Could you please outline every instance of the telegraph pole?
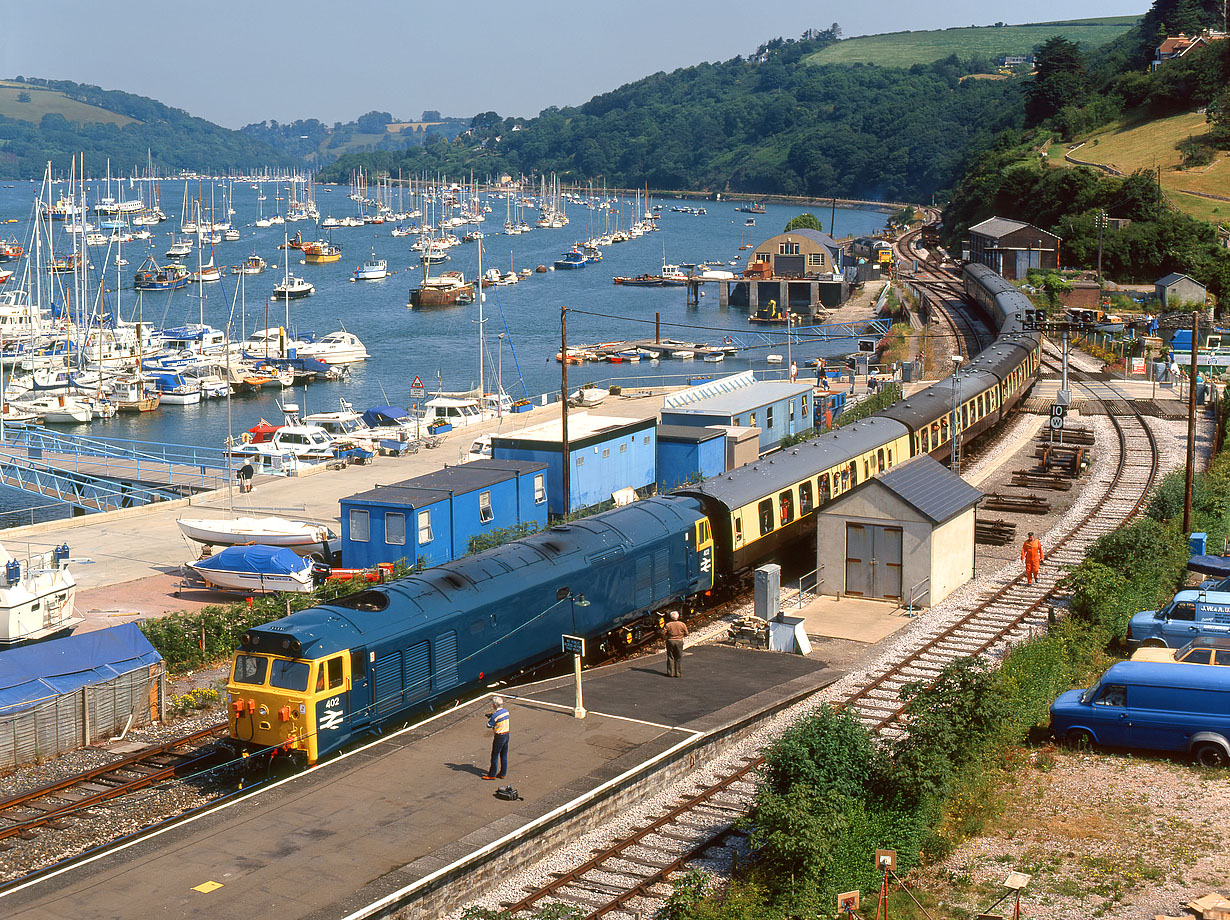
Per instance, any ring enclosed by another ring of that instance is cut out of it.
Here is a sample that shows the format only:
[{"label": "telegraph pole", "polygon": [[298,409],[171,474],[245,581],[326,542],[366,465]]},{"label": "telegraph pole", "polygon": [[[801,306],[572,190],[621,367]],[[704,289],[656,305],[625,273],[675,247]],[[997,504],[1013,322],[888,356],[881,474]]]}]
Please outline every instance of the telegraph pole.
[{"label": "telegraph pole", "polygon": [[568,425],[568,366],[566,307],[561,305],[561,397],[562,415],[561,419],[562,433],[562,472],[561,483],[563,498],[563,515],[566,516],[570,510],[570,467]]},{"label": "telegraph pole", "polygon": [[1186,534],[1190,533],[1193,489],[1196,397],[1196,381],[1197,373],[1199,312],[1192,312],[1192,347],[1189,383],[1187,447],[1186,456],[1185,484],[1182,532]]}]

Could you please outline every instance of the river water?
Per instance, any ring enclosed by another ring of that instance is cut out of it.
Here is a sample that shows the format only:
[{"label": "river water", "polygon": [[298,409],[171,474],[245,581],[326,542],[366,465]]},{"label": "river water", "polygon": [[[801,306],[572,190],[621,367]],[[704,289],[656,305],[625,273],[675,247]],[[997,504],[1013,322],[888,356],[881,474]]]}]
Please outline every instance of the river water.
[{"label": "river water", "polygon": [[[347,380],[296,388],[293,396],[265,391],[233,398],[228,421],[227,400],[213,400],[63,429],[91,436],[222,446],[229,430],[239,434],[262,418],[280,421],[277,399],[292,399],[307,411],[336,410],[340,396],[360,410],[377,404],[409,405],[409,385],[417,375],[428,390],[464,390],[479,384],[478,305],[409,310],[409,292],[423,277],[410,237],[392,237],[390,224],[320,231],[308,220],[256,229],[259,207],[268,215],[285,205],[286,188],[265,182],[263,203],[250,183],[234,183],[232,192],[233,222],[242,239],[212,246],[215,263],[230,266],[256,252],[271,264],[262,275],[247,276],[240,291],[237,276],[225,272],[221,283],[199,286],[146,296],[140,307],[144,321],[168,327],[199,320],[223,329],[230,320],[233,335],[287,323],[287,306],[268,299],[283,274],[283,233],[301,231],[305,240],[327,236],[344,249],[340,262],[305,266],[298,251],[289,249],[291,271],[315,284],[316,294],[289,304],[289,328],[323,335],[343,327],[361,337],[372,358],[354,366]],[[613,285],[613,276],[657,273],[663,263],[719,262],[738,274],[752,250],[740,250],[779,232],[803,208],[769,204],[751,228],[729,202],[663,202],[659,231],[605,248],[603,261],[580,270],[534,274],[517,284],[486,289],[484,377],[489,392],[497,368],[502,368],[503,387],[515,398],[559,391],[560,306],[569,307],[569,344],[652,337],[655,312],[660,314],[663,337],[717,344],[728,334],[749,332],[746,308],[719,309],[717,285],[706,285],[698,307],[688,307],[683,287],[633,288]],[[615,229],[615,216],[569,204],[567,227],[504,236],[505,201],[495,198],[483,224],[483,268],[548,267],[577,241]],[[139,303],[131,287],[132,274],[147,254],[165,263],[164,254],[179,226],[185,189],[209,205],[210,185],[179,180],[161,182],[160,202],[169,219],[154,229],[154,239],[124,246],[121,291],[105,247],[90,247],[92,290],[104,277],[104,309],[134,320]],[[570,388],[588,381],[616,382],[670,375],[675,383],[752,368],[778,375],[764,360],[769,350],[761,347],[712,367],[699,361],[626,364],[588,364],[569,369]],[[0,235],[27,246],[36,183],[0,183],[0,221]],[[56,516],[43,497],[5,488],[0,489],[0,513],[0,527]],[[886,216],[878,211],[836,209],[835,236],[872,234],[882,228]],[[353,216],[358,211],[342,187],[318,187],[315,192],[321,218]],[[478,268],[478,244],[470,243],[450,249],[450,261],[432,271],[461,270],[470,281]],[[388,261],[391,276],[379,282],[350,282],[356,267],[373,254]],[[852,351],[853,342],[794,345],[795,361]],[[674,203],[706,207],[705,216],[669,211]],[[619,225],[626,227],[635,209],[625,198]],[[215,183],[213,200],[220,216],[225,188]],[[814,209],[828,230],[829,209]]]}]

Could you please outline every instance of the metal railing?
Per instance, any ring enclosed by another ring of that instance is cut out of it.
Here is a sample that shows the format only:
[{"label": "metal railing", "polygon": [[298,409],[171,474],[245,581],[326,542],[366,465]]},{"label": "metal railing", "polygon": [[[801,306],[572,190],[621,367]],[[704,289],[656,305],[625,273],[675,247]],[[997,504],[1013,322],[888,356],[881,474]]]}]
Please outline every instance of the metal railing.
[{"label": "metal railing", "polygon": [[911,617],[916,612],[915,607],[917,601],[923,594],[922,588],[926,585],[929,592],[930,575],[929,575],[916,584],[910,587],[907,596],[907,602],[904,606]]},{"label": "metal railing", "polygon": [[225,449],[158,442],[148,442],[128,439],[94,438],[70,434],[33,425],[5,425],[2,443],[7,446],[24,446],[30,459],[39,459],[35,452],[64,454],[141,461],[156,461],[205,469],[229,469],[232,461]]},{"label": "metal railing", "polygon": [[[823,570],[823,566],[818,566],[817,568],[805,574],[799,578],[797,583],[796,604],[796,609],[801,608],[804,604],[803,599],[805,592],[810,593],[813,597],[818,595],[818,588],[823,583],[823,579],[819,574]],[[806,589],[804,585],[807,580],[814,578],[810,589]]]}]

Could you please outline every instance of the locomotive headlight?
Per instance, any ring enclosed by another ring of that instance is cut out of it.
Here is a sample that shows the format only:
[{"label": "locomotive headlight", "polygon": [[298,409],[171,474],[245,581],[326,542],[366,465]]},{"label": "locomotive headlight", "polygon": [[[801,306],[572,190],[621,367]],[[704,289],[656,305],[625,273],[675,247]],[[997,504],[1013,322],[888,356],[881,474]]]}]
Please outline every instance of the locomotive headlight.
[{"label": "locomotive headlight", "polygon": [[259,706],[259,714],[263,716],[268,714],[268,708],[264,705]]},{"label": "locomotive headlight", "polygon": [[305,704],[301,702],[299,705],[299,714],[303,716],[306,712],[306,708]]}]

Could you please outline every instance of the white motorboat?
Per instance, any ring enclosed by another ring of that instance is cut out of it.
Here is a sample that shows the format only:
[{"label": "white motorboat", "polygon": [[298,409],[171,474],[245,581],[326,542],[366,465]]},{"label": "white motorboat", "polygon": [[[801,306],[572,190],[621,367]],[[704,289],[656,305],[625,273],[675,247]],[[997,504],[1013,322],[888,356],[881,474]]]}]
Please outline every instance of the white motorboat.
[{"label": "white motorboat", "polygon": [[245,593],[310,593],[313,589],[313,561],[297,554],[287,548],[264,545],[230,546],[216,555],[186,565],[210,586],[223,590]]},{"label": "white motorboat", "polygon": [[297,277],[292,274],[287,274],[283,281],[274,286],[274,295],[279,298],[295,299],[305,297],[313,294],[315,290],[314,285],[304,279]]},{"label": "white motorboat", "polygon": [[603,403],[609,391],[599,387],[585,386],[570,394],[569,405],[576,407],[595,407]]},{"label": "white motorboat", "polygon": [[363,265],[355,270],[355,280],[380,280],[386,278],[388,274],[388,269],[387,260],[375,258],[374,250],[373,249],[372,257],[364,262]]},{"label": "white motorboat", "polygon": [[66,544],[51,551],[33,556],[23,561],[14,558],[0,545],[0,562],[4,567],[4,580],[0,584],[0,648],[67,635],[85,620],[74,611],[76,582],[67,567],[68,548]]},{"label": "white motorboat", "polygon": [[189,539],[206,545],[227,546],[255,543],[290,548],[303,555],[326,552],[329,540],[336,540],[336,536],[324,525],[272,516],[261,518],[240,516],[235,518],[191,519],[182,518],[177,521],[180,530]]},{"label": "white motorboat", "polygon": [[313,358],[329,364],[348,364],[367,359],[369,355],[364,345],[355,334],[343,330],[328,334],[317,341],[304,343],[297,352],[300,356]]},{"label": "white motorboat", "polygon": [[[381,435],[370,428],[359,413],[355,412],[350,404],[343,397],[338,411],[313,413],[304,417],[301,422],[305,425],[317,426],[323,429],[337,442],[352,441],[357,445],[376,452]],[[283,411],[288,411],[292,407],[286,406]]]},{"label": "white motorboat", "polygon": [[445,396],[438,396],[427,401],[421,423],[424,427],[439,424],[448,424],[454,427],[463,427],[496,418],[498,413],[490,409],[481,408],[477,400],[473,398]]}]

